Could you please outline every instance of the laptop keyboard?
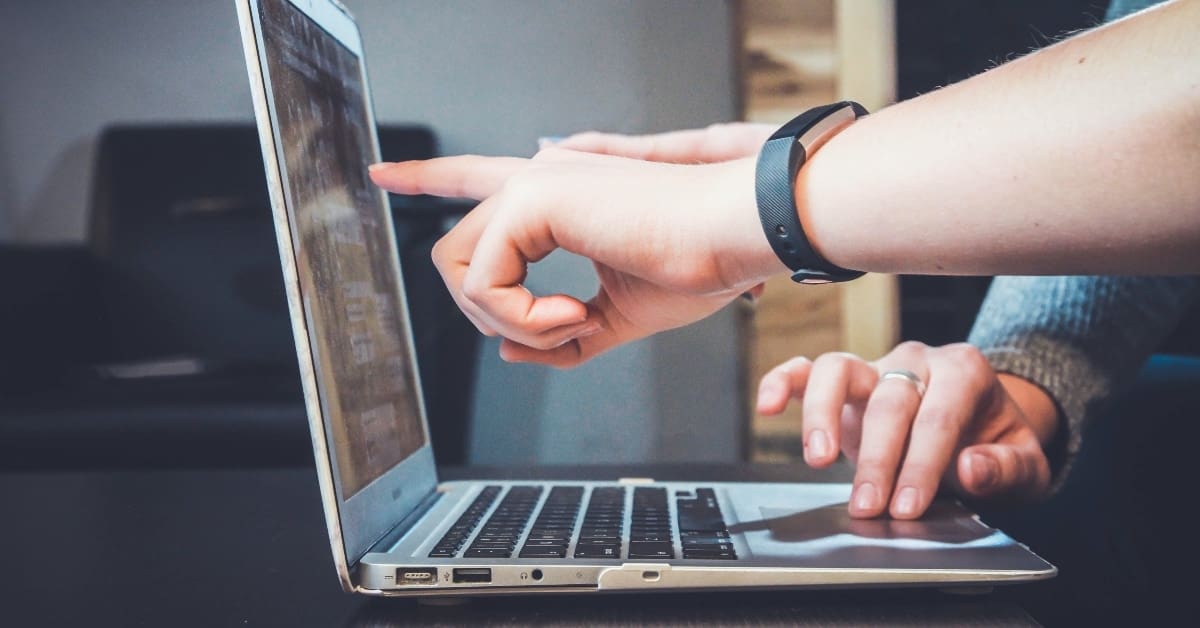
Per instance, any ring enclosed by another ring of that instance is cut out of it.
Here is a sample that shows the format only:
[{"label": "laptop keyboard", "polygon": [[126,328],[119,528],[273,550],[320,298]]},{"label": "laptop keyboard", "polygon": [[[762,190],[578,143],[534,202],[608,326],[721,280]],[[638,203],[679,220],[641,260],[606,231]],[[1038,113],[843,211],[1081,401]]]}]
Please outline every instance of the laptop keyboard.
[{"label": "laptop keyboard", "polygon": [[640,559],[674,559],[674,541],[668,504],[667,492],[665,488],[639,487],[634,489],[628,557]]},{"label": "laptop keyboard", "polygon": [[[672,525],[668,490],[663,487],[634,487],[631,503],[632,511],[626,518],[627,487],[599,485],[591,490],[581,522],[579,516],[586,489],[581,486],[558,486],[551,488],[542,502],[544,490],[541,486],[511,486],[476,535],[480,522],[504,490],[501,486],[491,485],[485,487],[431,551],[432,557],[490,558],[511,558],[520,540],[524,539],[517,557],[547,559],[566,558],[574,540],[574,558],[663,560],[676,558],[676,528],[683,559],[736,560],[737,555],[713,488],[676,492],[676,526]],[[542,505],[535,520],[533,516],[540,501]],[[471,544],[463,551],[463,547],[470,538]]]},{"label": "laptop keyboard", "polygon": [[465,553],[463,557],[474,558],[509,558],[524,530],[543,491],[542,487],[524,486],[513,486],[508,492]]},{"label": "laptop keyboard", "polygon": [[682,550],[684,559],[708,559],[735,560],[737,556],[713,489],[709,488],[697,488],[694,499],[678,498],[677,507]]},{"label": "laptop keyboard", "polygon": [[583,493],[583,487],[556,487],[552,488],[522,547],[519,558],[564,558],[571,540]]},{"label": "laptop keyboard", "polygon": [[500,486],[487,486],[480,493],[473,502],[445,534],[431,552],[429,557],[452,557],[456,556],[464,543],[469,538],[480,521],[502,490]]},{"label": "laptop keyboard", "polygon": [[592,494],[580,530],[580,538],[576,545],[574,556],[578,558],[620,558],[624,525],[624,514],[625,490],[621,487],[597,487],[592,490]]}]

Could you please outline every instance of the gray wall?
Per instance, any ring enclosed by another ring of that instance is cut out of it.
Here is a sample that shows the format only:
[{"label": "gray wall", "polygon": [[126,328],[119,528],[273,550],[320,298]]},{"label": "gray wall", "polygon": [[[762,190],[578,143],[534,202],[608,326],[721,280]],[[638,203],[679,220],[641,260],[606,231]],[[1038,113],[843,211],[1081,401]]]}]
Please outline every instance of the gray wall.
[{"label": "gray wall", "polygon": [[[529,155],[537,137],[590,129],[642,132],[701,125],[735,116],[732,7],[725,0],[459,0],[443,2],[347,1],[363,28],[378,117],[383,122],[423,122],[436,129],[444,152]],[[0,3],[0,229],[0,240],[32,242],[81,241],[86,227],[85,202],[96,135],[106,123],[136,121],[244,121],[252,115],[232,1],[60,0]],[[490,341],[483,349],[472,454],[480,462],[544,461],[557,462],[659,459],[727,459],[736,455],[745,403],[737,394],[736,315],[727,311],[702,324],[630,346],[569,372],[500,364]],[[530,280],[534,290],[559,289],[587,297],[595,287],[588,263],[557,254],[536,268]]]}]

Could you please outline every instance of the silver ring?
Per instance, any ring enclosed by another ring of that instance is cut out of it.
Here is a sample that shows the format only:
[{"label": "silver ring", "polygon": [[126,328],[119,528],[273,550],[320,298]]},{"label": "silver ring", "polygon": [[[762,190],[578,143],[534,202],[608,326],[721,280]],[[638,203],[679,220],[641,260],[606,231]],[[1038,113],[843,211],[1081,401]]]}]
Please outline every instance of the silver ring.
[{"label": "silver ring", "polygon": [[893,379],[898,379],[903,380],[911,384],[917,392],[918,396],[923,398],[926,388],[924,382],[914,373],[910,371],[902,369],[888,370],[882,374],[879,380],[881,384],[884,380]]}]

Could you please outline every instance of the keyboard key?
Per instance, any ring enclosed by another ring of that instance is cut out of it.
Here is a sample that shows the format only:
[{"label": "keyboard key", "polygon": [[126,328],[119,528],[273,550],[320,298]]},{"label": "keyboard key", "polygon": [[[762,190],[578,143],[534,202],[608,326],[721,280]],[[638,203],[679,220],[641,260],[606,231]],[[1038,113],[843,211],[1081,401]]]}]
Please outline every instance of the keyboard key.
[{"label": "keyboard key", "polygon": [[722,538],[727,539],[731,537],[727,530],[719,530],[717,531],[681,531],[680,536],[682,539],[695,538]]},{"label": "keyboard key", "polygon": [[560,540],[565,542],[569,540],[570,534],[563,532],[556,532],[552,533],[548,532],[534,532],[527,536],[527,541],[534,541],[547,540],[558,541]]},{"label": "keyboard key", "polygon": [[662,558],[669,559],[674,558],[674,551],[671,543],[659,542],[629,542],[629,558]]},{"label": "keyboard key", "polygon": [[712,536],[704,536],[700,537],[686,537],[682,539],[682,544],[684,547],[697,546],[710,546],[726,544],[730,544],[730,539],[722,537]]},{"label": "keyboard key", "polygon": [[577,541],[577,545],[620,545],[622,540],[618,537],[588,537],[586,538],[581,538]]},{"label": "keyboard key", "polygon": [[669,531],[667,532],[643,532],[639,533],[635,532],[630,534],[630,541],[633,542],[643,541],[650,542],[665,542],[670,543],[672,540],[672,536]]},{"label": "keyboard key", "polygon": [[501,490],[501,486],[489,485],[482,489],[469,506],[448,530],[432,551],[429,557],[453,557],[478,524],[483,514],[489,509]]},{"label": "keyboard key", "polygon": [[484,558],[510,557],[518,539],[523,533],[543,490],[540,486],[513,486],[508,491],[471,545],[464,554],[465,557]]},{"label": "keyboard key", "polygon": [[526,546],[519,554],[519,558],[566,558],[566,547],[532,547]]},{"label": "keyboard key", "polygon": [[677,500],[678,521],[683,558],[701,560],[736,560],[737,555],[718,503],[714,488],[697,488],[694,499],[681,498]]},{"label": "keyboard key", "polygon": [[562,540],[527,540],[523,547],[527,548],[537,546],[562,547],[566,547],[568,543]]},{"label": "keyboard key", "polygon": [[482,549],[473,547],[464,552],[464,557],[471,558],[510,558],[512,553],[511,549]]},{"label": "keyboard key", "polygon": [[584,490],[578,486],[556,486],[550,490],[518,556],[525,558],[565,558],[580,507]]},{"label": "keyboard key", "polygon": [[684,531],[715,531],[724,530],[726,527],[720,512],[706,509],[685,507],[681,505],[678,512],[679,530]]},{"label": "keyboard key", "polygon": [[606,558],[615,559],[620,558],[621,552],[620,545],[613,545],[589,545],[577,546],[574,554],[575,558]]},{"label": "keyboard key", "polygon": [[715,560],[733,560],[737,559],[736,551],[731,550],[723,551],[685,549],[682,556],[686,559]]}]

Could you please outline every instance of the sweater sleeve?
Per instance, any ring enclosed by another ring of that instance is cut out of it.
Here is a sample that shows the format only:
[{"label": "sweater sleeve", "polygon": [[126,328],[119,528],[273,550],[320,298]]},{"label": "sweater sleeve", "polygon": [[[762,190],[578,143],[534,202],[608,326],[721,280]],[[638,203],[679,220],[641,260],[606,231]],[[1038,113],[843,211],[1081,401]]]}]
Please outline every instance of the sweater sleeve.
[{"label": "sweater sleeve", "polygon": [[1140,367],[1179,322],[1200,291],[1199,277],[1091,277],[999,277],[994,280],[970,335],[969,342],[979,347],[997,372],[1010,373],[1039,385],[1056,401],[1062,421],[1059,427],[1060,448],[1050,452],[1056,490],[1061,484],[1080,445],[1084,427],[1120,392],[1131,383]]}]

